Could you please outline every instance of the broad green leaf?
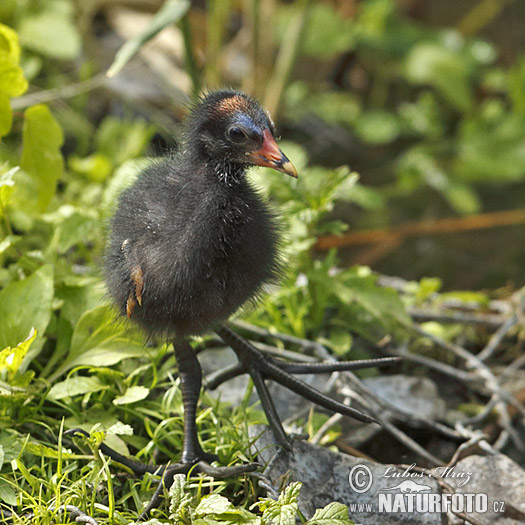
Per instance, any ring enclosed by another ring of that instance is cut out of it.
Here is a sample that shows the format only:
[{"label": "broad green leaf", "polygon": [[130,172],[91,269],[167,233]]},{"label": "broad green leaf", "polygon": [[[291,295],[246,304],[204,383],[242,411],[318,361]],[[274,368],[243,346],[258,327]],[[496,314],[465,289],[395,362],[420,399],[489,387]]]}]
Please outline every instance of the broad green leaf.
[{"label": "broad green leaf", "polygon": [[83,175],[88,179],[95,182],[102,182],[110,175],[112,168],[112,163],[104,153],[97,152],[87,157],[72,156],[68,159],[69,165],[74,171]]},{"label": "broad green leaf", "polygon": [[398,138],[401,128],[400,124],[396,116],[392,113],[385,111],[376,110],[363,113],[355,122],[355,130],[359,137],[366,142],[373,144],[386,144]]},{"label": "broad green leaf", "polygon": [[445,97],[447,101],[461,111],[466,111],[471,107],[473,99],[470,81],[470,67],[467,61],[456,51],[446,47],[441,43],[423,42],[415,45],[406,59],[406,76],[409,81],[419,85],[429,84],[433,86]]},{"label": "broad green leaf", "polygon": [[211,495],[203,497],[199,504],[195,510],[195,516],[201,518],[203,524],[230,524],[261,525],[261,518],[245,509],[239,507],[235,507],[227,498],[218,494],[211,494]]},{"label": "broad green leaf", "polygon": [[[355,41],[354,21],[350,18],[344,18],[331,6],[325,3],[315,2],[310,8],[308,17],[301,44],[303,53],[313,56],[323,58],[330,58],[339,53],[352,49]],[[304,9],[303,4],[299,5],[292,5],[287,9],[280,9],[281,17],[277,21],[277,29],[280,39],[284,38],[285,33],[289,27],[290,21],[299,9]]]},{"label": "broad green leaf", "polygon": [[99,231],[97,227],[99,224],[97,211],[92,209],[81,209],[72,205],[66,204],[61,206],[55,212],[45,215],[44,219],[54,225],[58,231],[58,249],[59,253],[65,253],[73,246],[80,244],[85,244],[96,240]]},{"label": "broad green leaf", "polygon": [[494,101],[483,105],[479,112],[463,120],[456,140],[458,151],[454,164],[454,173],[468,183],[491,181],[498,184],[509,182],[521,182],[525,177],[525,148],[523,144],[523,131],[525,127],[525,114],[508,114],[499,102]]},{"label": "broad green leaf", "polygon": [[131,39],[122,46],[117,53],[114,61],[106,74],[111,77],[119,73],[126,64],[141,47],[161,31],[165,28],[179,21],[187,12],[192,4],[189,0],[166,0],[162,6],[151,20],[147,28],[141,34],[136,37]]},{"label": "broad green leaf", "polygon": [[108,388],[95,376],[86,377],[82,376],[70,376],[65,380],[54,384],[47,395],[49,399],[57,400],[78,395],[82,395],[87,393],[96,392]]},{"label": "broad green leaf", "polygon": [[277,501],[267,498],[262,498],[252,506],[258,506],[263,512],[262,520],[264,524],[295,525],[298,510],[297,499],[302,486],[301,482],[291,482],[279,496]]},{"label": "broad green leaf", "polygon": [[21,161],[21,167],[34,179],[38,207],[42,212],[46,209],[55,193],[57,180],[62,176],[64,162],[60,149],[64,139],[61,127],[54,118],[46,105],[40,104],[26,110],[23,131],[23,149]]},{"label": "broad green leaf", "polygon": [[144,120],[136,118],[132,120],[128,119],[122,119],[111,116],[105,118],[97,129],[95,137],[95,141],[97,149],[100,153],[106,156],[108,160],[116,166],[119,166],[128,160],[137,158],[142,154],[149,143],[155,131],[155,127]]},{"label": "broad green leaf", "polygon": [[103,366],[111,366],[126,358],[133,357],[144,357],[145,352],[144,345],[136,330],[132,329],[128,323],[118,320],[115,312],[109,305],[102,305],[84,313],[75,326],[69,352],[62,363],[49,379],[52,382],[62,374],[74,367],[80,365]]},{"label": "broad green leaf", "polygon": [[0,478],[0,499],[7,504],[13,506],[17,506],[17,501],[16,494],[14,490],[11,486],[6,480]]},{"label": "broad green leaf", "polygon": [[26,339],[32,328],[36,329],[38,334],[24,361],[26,363],[39,352],[43,343],[43,335],[51,317],[51,309],[54,291],[52,266],[45,265],[24,280],[13,282],[7,285],[0,293],[0,348],[11,347]]},{"label": "broad green leaf", "polygon": [[56,293],[56,297],[64,301],[61,311],[61,316],[68,321],[74,326],[82,315],[87,311],[99,306],[103,302],[104,294],[104,288],[100,280],[89,277],[80,282],[73,282],[69,279],[57,285]]},{"label": "broad green leaf", "polygon": [[212,494],[203,498],[195,510],[196,516],[203,516],[207,514],[219,514],[236,509],[231,502],[226,498],[218,494]]},{"label": "broad green leaf", "polygon": [[342,303],[341,308],[348,308],[346,316],[350,325],[364,335],[374,337],[381,334],[368,333],[371,327],[382,327],[383,331],[399,331],[400,327],[409,325],[411,321],[399,296],[392,288],[377,286],[377,277],[367,267],[355,267],[345,271],[341,276],[342,278],[334,289],[335,293]]},{"label": "broad green leaf", "polygon": [[26,16],[22,20],[19,27],[20,39],[24,47],[41,54],[53,58],[65,60],[71,60],[75,58],[79,55],[81,48],[81,41],[80,36],[76,27],[67,13],[61,13],[56,10],[44,10],[44,11]]},{"label": "broad green leaf", "polygon": [[[11,97],[22,95],[27,90],[28,84],[19,65],[20,55],[20,46],[18,41],[18,37],[15,31],[5,25],[0,24],[0,94],[4,96]],[[0,117],[0,123],[3,119],[4,128],[6,118],[11,118],[4,115]],[[5,101],[2,101],[2,106],[1,110],[4,111],[4,107]]]},{"label": "broad green leaf", "polygon": [[10,97],[15,97],[24,93],[27,89],[27,82],[23,75],[22,69],[16,64],[12,63],[9,59],[4,56],[0,55],[0,93],[3,93]]},{"label": "broad green leaf", "polygon": [[6,56],[15,63],[17,63],[20,61],[20,57],[21,51],[16,31],[7,26],[3,24],[0,24],[0,56]]},{"label": "broad green leaf", "polygon": [[118,405],[122,405],[134,403],[142,400],[146,398],[149,394],[149,389],[145,387],[141,386],[132,386],[126,390],[125,394],[117,397],[113,400],[113,404]]},{"label": "broad green leaf", "polygon": [[317,509],[313,517],[307,521],[307,525],[351,525],[354,523],[349,519],[348,512],[348,508],[346,505],[336,502],[332,502],[322,509]]},{"label": "broad green leaf", "polygon": [[106,431],[106,435],[124,435],[129,436],[133,435],[133,429],[130,425],[124,424],[120,422],[118,422],[109,427]]}]

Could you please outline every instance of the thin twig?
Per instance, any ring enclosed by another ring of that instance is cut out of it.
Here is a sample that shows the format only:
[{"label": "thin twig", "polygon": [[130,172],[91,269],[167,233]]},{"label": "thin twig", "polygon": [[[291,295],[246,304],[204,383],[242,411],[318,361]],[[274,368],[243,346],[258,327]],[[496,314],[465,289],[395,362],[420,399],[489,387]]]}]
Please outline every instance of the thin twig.
[{"label": "thin twig", "polygon": [[503,340],[512,328],[516,325],[518,321],[518,317],[514,315],[506,320],[500,327],[492,336],[483,350],[477,354],[477,358],[481,361],[485,361],[491,357],[494,353]]},{"label": "thin twig", "polygon": [[409,314],[416,322],[434,321],[440,323],[457,323],[464,324],[485,326],[489,328],[494,329],[501,327],[505,320],[504,316],[496,314],[474,314],[457,311],[451,312],[436,312],[428,310],[416,309],[410,309]]},{"label": "thin twig", "polygon": [[84,81],[46,90],[30,93],[23,96],[11,99],[11,105],[13,110],[20,110],[33,105],[41,103],[48,103],[57,100],[67,99],[90,91],[100,87],[110,82],[104,73],[100,73]]},{"label": "thin twig", "polygon": [[521,450],[525,450],[525,445],[520,437],[512,426],[506,403],[510,403],[514,406],[525,416],[525,407],[520,403],[510,394],[502,389],[499,384],[497,379],[488,367],[476,356],[469,352],[464,348],[454,343],[446,341],[432,334],[425,331],[415,324],[414,329],[417,333],[426,337],[432,341],[437,345],[449,351],[466,362],[467,366],[471,367],[484,380],[486,388],[493,393],[497,393],[499,400],[494,407],[498,412],[502,426],[509,432],[516,446]]}]

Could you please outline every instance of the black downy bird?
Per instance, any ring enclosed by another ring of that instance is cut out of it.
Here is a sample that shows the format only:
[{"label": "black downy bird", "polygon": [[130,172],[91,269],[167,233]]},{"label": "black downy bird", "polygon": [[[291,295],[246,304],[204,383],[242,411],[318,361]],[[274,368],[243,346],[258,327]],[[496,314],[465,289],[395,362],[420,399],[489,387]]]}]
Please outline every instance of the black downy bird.
[{"label": "black downy bird", "polygon": [[[371,416],[331,399],[290,374],[321,373],[390,364],[393,358],[343,363],[293,364],[266,356],[228,327],[225,321],[244,303],[256,297],[263,284],[275,280],[279,271],[278,232],[275,216],[246,178],[246,170],[255,165],[269,167],[296,178],[296,169],[276,144],[274,124],[268,114],[250,97],[238,91],[224,90],[209,93],[200,100],[188,117],[182,147],[177,154],[150,167],[121,196],[111,226],[109,245],[106,258],[106,282],[111,296],[123,314],[140,325],[151,335],[162,336],[173,342],[184,404],[184,443],[180,462],[163,471],[166,479],[195,465],[197,470],[221,478],[255,470],[256,464],[227,467],[212,467],[209,463],[218,457],[204,452],[198,440],[195,418],[202,380],[201,368],[188,337],[208,331],[215,331],[236,353],[239,363],[216,377],[211,387],[242,373],[250,374],[277,442],[286,449],[291,450],[291,442],[283,428],[265,383],[271,379],[324,408],[367,422],[375,421]],[[138,472],[159,472],[158,468],[134,462],[103,445],[102,451]],[[156,504],[152,501],[145,514]]]}]

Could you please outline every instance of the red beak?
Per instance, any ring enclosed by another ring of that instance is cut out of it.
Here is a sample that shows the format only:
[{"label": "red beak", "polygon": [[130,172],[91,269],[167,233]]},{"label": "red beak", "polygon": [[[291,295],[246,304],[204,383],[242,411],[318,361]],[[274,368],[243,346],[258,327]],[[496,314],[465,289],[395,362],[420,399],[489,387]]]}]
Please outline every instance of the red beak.
[{"label": "red beak", "polygon": [[250,159],[254,164],[271,168],[297,178],[297,171],[293,165],[280,149],[274,139],[271,133],[267,128],[263,132],[263,144],[261,149],[249,154]]}]

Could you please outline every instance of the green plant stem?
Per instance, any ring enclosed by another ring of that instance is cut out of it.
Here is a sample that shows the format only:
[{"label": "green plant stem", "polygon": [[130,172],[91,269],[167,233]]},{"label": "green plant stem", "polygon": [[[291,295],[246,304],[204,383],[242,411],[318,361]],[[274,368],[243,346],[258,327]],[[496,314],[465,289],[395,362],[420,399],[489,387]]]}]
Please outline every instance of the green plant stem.
[{"label": "green plant stem", "polygon": [[195,98],[201,92],[202,84],[202,77],[201,72],[197,64],[194,51],[193,40],[193,35],[189,18],[189,14],[186,14],[181,20],[180,26],[183,37],[185,49],[185,62],[186,68],[192,80],[192,93]]},{"label": "green plant stem", "polygon": [[2,217],[4,226],[7,233],[7,235],[13,235],[13,231],[7,214],[7,211],[3,205],[0,198],[0,214]]},{"label": "green plant stem", "polygon": [[207,49],[206,72],[206,82],[210,88],[220,85],[221,77],[220,71],[221,53],[224,33],[224,29],[227,23],[228,17],[231,11],[231,0],[207,0]]},{"label": "green plant stem", "polygon": [[271,77],[268,83],[264,103],[270,114],[276,117],[284,88],[287,84],[297,58],[299,50],[301,38],[310,12],[311,0],[302,0],[298,3],[297,12],[289,23],[276,59],[276,63]]}]

